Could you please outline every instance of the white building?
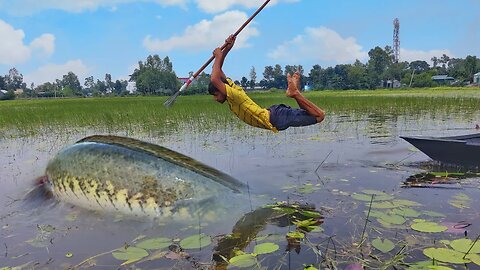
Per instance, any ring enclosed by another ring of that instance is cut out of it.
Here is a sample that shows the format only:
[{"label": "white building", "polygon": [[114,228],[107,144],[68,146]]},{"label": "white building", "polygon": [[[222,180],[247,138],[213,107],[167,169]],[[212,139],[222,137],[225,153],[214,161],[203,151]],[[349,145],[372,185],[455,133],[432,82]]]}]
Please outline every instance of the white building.
[{"label": "white building", "polygon": [[480,72],[475,74],[474,73],[473,82],[475,84],[480,84]]}]

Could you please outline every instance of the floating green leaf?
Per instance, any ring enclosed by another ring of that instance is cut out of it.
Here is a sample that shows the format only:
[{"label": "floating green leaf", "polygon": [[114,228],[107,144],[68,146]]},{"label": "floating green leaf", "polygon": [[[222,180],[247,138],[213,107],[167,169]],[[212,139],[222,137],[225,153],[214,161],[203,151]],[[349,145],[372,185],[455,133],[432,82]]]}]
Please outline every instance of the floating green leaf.
[{"label": "floating green leaf", "polygon": [[211,244],[211,238],[208,236],[204,234],[197,234],[199,235],[194,235],[186,238],[180,241],[180,246],[185,249],[197,249],[202,248]]},{"label": "floating green leaf", "polygon": [[305,237],[304,233],[296,231],[292,231],[292,232],[287,233],[287,237],[291,238],[302,239]]},{"label": "floating green leaf", "polygon": [[409,265],[408,270],[427,270],[425,269],[432,270],[451,270],[453,269],[445,266],[443,266],[438,264],[438,262],[434,262],[437,264],[433,265],[431,260],[427,260],[429,261],[425,261],[414,263]]},{"label": "floating green leaf", "polygon": [[317,212],[313,211],[309,211],[305,210],[304,211],[300,211],[299,213],[304,216],[306,217],[313,218],[320,218],[321,216],[321,214]]},{"label": "floating green leaf", "polygon": [[112,254],[115,259],[126,261],[121,264],[122,265],[126,265],[140,260],[149,255],[147,251],[141,248],[135,247],[128,247],[125,249],[126,248],[117,249],[119,250],[112,253]]},{"label": "floating green leaf", "polygon": [[480,265],[480,255],[476,254],[470,254],[470,253],[466,255],[466,258],[470,260],[474,263],[478,265]]},{"label": "floating green leaf", "polygon": [[258,255],[263,254],[267,254],[272,253],[278,250],[279,248],[279,246],[277,244],[273,243],[261,243],[263,244],[256,245],[254,248],[254,253]]},{"label": "floating green leaf", "polygon": [[450,242],[450,246],[455,250],[460,252],[467,253],[468,250],[469,252],[470,253],[480,253],[480,243],[478,240],[472,248],[473,243],[474,242],[469,239],[463,238],[462,239],[458,239],[451,241]]},{"label": "floating green leaf", "polygon": [[469,201],[459,200],[449,200],[448,203],[453,206],[457,208],[462,209],[470,208]]},{"label": "floating green leaf", "polygon": [[434,222],[419,222],[411,224],[411,228],[414,230],[422,232],[433,233],[446,231],[448,228],[448,227],[440,225]]},{"label": "floating green leaf", "polygon": [[472,200],[471,199],[468,195],[461,193],[459,193],[454,196],[452,197],[455,198],[457,200],[468,201]]},{"label": "floating green leaf", "polygon": [[230,265],[242,268],[249,268],[256,264],[257,262],[255,257],[251,254],[243,254],[231,258],[229,261]]},{"label": "floating green leaf", "polygon": [[73,253],[69,252],[68,251],[65,255],[65,257],[69,258],[73,257]]},{"label": "floating green leaf", "polygon": [[393,242],[388,239],[384,239],[383,242],[381,238],[377,238],[372,241],[372,244],[375,248],[384,253],[387,253],[394,249],[395,246]]},{"label": "floating green leaf", "polygon": [[427,249],[423,250],[424,255],[432,259],[437,260],[443,262],[457,264],[469,263],[471,261],[467,259],[463,259],[463,258],[465,254],[451,249],[443,248],[425,248]]},{"label": "floating green leaf", "polygon": [[385,214],[379,218],[383,220],[383,221],[391,224],[400,225],[405,223],[406,221],[407,220],[403,217],[398,215],[391,215]]},{"label": "floating green leaf", "polygon": [[152,238],[154,239],[149,239],[141,242],[136,245],[138,247],[149,250],[152,250],[165,248],[171,245],[172,244],[172,240],[168,238]]},{"label": "floating green leaf", "polygon": [[319,189],[319,188],[314,186],[312,185],[314,184],[308,183],[298,189],[298,193],[299,192],[303,194],[309,194],[313,193]]},{"label": "floating green leaf", "polygon": [[408,200],[400,199],[397,199],[392,201],[392,203],[397,207],[406,207],[419,206],[422,204],[416,203],[418,202]]},{"label": "floating green leaf", "polygon": [[413,209],[402,207],[401,208],[397,208],[392,210],[392,213],[395,214],[405,217],[411,217],[413,218],[418,217],[421,215],[420,212],[417,211]]}]

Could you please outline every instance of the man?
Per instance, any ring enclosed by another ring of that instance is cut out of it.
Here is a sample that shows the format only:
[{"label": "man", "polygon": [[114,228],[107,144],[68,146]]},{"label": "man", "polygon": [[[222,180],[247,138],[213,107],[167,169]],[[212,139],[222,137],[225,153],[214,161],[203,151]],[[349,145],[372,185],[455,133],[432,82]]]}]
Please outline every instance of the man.
[{"label": "man", "polygon": [[293,75],[287,74],[288,85],[286,95],[291,98],[295,99],[301,109],[295,109],[283,104],[274,105],[267,109],[262,108],[248,97],[242,87],[236,85],[229,79],[225,75],[222,69],[225,58],[235,43],[235,36],[230,35],[226,40],[226,46],[223,50],[216,48],[213,53],[215,59],[212,70],[211,79],[209,86],[209,93],[214,96],[215,100],[220,103],[228,102],[231,111],[237,115],[243,121],[252,126],[271,130],[274,132],[292,127],[306,126],[322,122],[325,116],[324,111],[303,96],[300,92],[300,75],[297,71]]}]

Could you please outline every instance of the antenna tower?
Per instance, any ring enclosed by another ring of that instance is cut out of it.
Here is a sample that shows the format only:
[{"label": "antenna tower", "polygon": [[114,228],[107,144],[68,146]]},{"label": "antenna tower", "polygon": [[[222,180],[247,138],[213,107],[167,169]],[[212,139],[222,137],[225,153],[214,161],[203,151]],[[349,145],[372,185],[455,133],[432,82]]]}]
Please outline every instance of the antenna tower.
[{"label": "antenna tower", "polygon": [[400,61],[400,40],[399,36],[400,26],[400,22],[398,18],[395,18],[393,22],[394,27],[393,40],[393,44],[394,62],[397,63]]}]

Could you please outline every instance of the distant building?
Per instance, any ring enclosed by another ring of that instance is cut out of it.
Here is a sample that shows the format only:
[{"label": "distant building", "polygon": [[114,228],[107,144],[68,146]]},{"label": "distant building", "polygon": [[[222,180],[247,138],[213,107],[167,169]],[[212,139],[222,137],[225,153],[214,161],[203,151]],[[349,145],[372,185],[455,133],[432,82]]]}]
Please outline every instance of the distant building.
[{"label": "distant building", "polygon": [[0,89],[0,97],[1,97],[9,92],[6,90]]},{"label": "distant building", "polygon": [[401,86],[401,82],[397,80],[381,80],[379,86],[379,88],[400,88]]},{"label": "distant building", "polygon": [[475,74],[474,73],[473,82],[475,84],[476,84],[480,85],[480,72]]},{"label": "distant building", "polygon": [[456,80],[452,77],[447,76],[449,75],[434,75],[436,76],[432,76],[432,80],[440,84],[451,84]]}]

